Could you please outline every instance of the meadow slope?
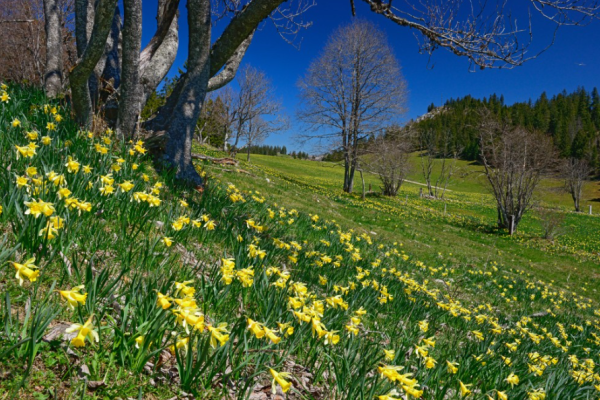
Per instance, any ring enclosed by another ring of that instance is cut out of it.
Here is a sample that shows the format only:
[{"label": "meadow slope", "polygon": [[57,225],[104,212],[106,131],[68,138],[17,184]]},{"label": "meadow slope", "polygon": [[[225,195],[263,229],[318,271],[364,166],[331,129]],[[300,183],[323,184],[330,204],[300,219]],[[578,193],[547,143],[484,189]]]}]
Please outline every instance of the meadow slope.
[{"label": "meadow slope", "polygon": [[[49,104],[39,91],[6,86],[7,100],[0,105],[0,192],[2,239],[0,260],[0,398],[114,399],[118,398],[291,399],[593,399],[598,398],[600,378],[596,368],[600,338],[594,281],[551,269],[550,259],[577,260],[577,268],[592,274],[594,242],[578,244],[563,255],[558,245],[527,245],[529,238],[508,238],[489,230],[484,206],[461,197],[449,198],[446,216],[439,203],[424,201],[412,189],[407,200],[369,197],[365,202],[327,186],[333,179],[302,179],[316,164],[297,164],[294,172],[248,163],[237,169],[203,163],[197,166],[209,181],[203,195],[176,185],[167,172],[156,174],[148,161],[144,142],[120,143],[110,131],[80,131],[59,104]],[[565,289],[579,278],[582,286]],[[473,215],[457,215],[458,206]]]},{"label": "meadow slope", "polygon": [[[260,191],[273,201],[287,204],[312,213],[320,212],[348,227],[355,227],[365,232],[372,232],[391,241],[401,241],[405,249],[425,260],[433,262],[441,257],[456,265],[475,266],[493,261],[505,265],[523,269],[537,277],[553,282],[568,290],[581,290],[598,300],[599,286],[600,238],[596,233],[600,230],[600,214],[572,213],[572,202],[569,195],[562,190],[562,181],[551,178],[543,179],[535,194],[536,208],[525,215],[515,236],[497,230],[495,224],[496,215],[495,202],[487,187],[482,167],[459,160],[456,172],[450,182],[443,201],[419,197],[420,188],[424,188],[418,157],[411,157],[412,170],[396,199],[378,195],[379,180],[374,174],[365,173],[365,185],[373,191],[364,201],[359,197],[363,186],[357,174],[354,194],[345,194],[340,189],[343,178],[343,168],[340,164],[271,156],[252,155],[250,163],[245,162],[245,156],[239,156],[240,168],[252,174],[234,173],[235,169],[206,166],[220,181],[233,183],[241,188]],[[537,208],[549,209],[563,218],[558,236],[553,240],[543,240],[542,220]],[[593,205],[595,212],[600,211],[596,199],[600,198],[600,185],[596,182],[587,182],[584,187],[583,206]],[[196,151],[222,157],[226,155],[200,146]],[[439,173],[434,167],[433,178]]]}]

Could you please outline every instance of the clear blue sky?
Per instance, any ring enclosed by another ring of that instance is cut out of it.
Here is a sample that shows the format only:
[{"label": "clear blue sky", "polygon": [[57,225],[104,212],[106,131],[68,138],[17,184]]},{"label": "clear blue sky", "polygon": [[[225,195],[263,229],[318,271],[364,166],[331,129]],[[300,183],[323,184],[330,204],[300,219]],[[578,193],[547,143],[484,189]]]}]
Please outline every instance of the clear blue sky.
[{"label": "clear blue sky", "polygon": [[[470,95],[480,98],[494,93],[504,95],[506,103],[533,100],[545,91],[551,96],[564,90],[572,91],[581,85],[590,91],[595,86],[600,87],[600,20],[583,27],[561,27],[554,45],[538,58],[512,70],[487,70],[470,72],[468,60],[454,55],[443,49],[436,51],[430,61],[428,55],[420,55],[413,31],[390,22],[382,16],[374,14],[360,0],[356,0],[358,16],[373,22],[387,33],[388,39],[400,62],[409,87],[408,112],[406,119],[414,118],[426,112],[427,106],[433,102],[438,105],[448,99]],[[298,103],[297,80],[304,74],[312,60],[318,56],[328,37],[336,28],[352,21],[349,0],[317,0],[317,5],[306,13],[305,19],[312,22],[312,26],[301,32],[299,49],[290,45],[279,37],[271,22],[267,21],[256,35],[243,61],[263,70],[275,86],[275,94],[282,102],[293,122]],[[175,75],[178,67],[182,67],[187,55],[187,26],[185,0],[181,0],[180,13],[180,45],[176,61],[169,75]],[[549,43],[554,25],[536,16],[533,20],[535,48],[540,49]],[[144,1],[143,45],[149,41],[155,30],[156,0]],[[300,125],[293,123],[290,130],[267,139],[266,144],[295,146],[291,139]],[[520,26],[525,26],[528,1],[514,0],[508,2],[515,15],[520,16]],[[213,42],[217,38],[222,26],[213,29]]]}]

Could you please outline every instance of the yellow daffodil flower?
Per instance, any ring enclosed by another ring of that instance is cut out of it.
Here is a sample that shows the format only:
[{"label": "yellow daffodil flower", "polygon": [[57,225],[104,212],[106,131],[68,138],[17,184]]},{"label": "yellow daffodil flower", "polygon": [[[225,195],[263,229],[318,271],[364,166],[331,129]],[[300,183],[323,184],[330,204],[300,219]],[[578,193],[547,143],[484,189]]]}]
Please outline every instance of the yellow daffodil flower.
[{"label": "yellow daffodil flower", "polygon": [[35,260],[35,257],[27,260],[22,264],[14,262],[10,263],[15,267],[16,271],[16,277],[19,281],[19,285],[22,286],[25,278],[31,282],[35,282],[39,276],[40,272],[34,264]]},{"label": "yellow daffodil flower", "polygon": [[471,386],[470,384],[466,385],[461,381],[459,381],[461,396],[461,397],[465,397],[471,394],[472,394],[472,391],[467,387]]},{"label": "yellow daffodil flower", "polygon": [[229,339],[229,335],[227,331],[227,323],[221,323],[216,326],[208,325],[207,328],[211,335],[210,341],[211,347],[216,348],[217,346],[217,341],[222,347]]},{"label": "yellow daffodil flower", "polygon": [[36,201],[27,202],[23,203],[29,208],[25,212],[26,215],[31,215],[37,218],[42,214],[48,217],[52,215],[55,211],[54,207],[52,203],[42,201],[40,198]]},{"label": "yellow daffodil flower", "polygon": [[290,374],[286,372],[277,372],[271,368],[268,370],[273,378],[272,385],[272,393],[276,393],[276,385],[278,384],[281,388],[284,393],[290,390],[291,386],[292,386],[291,382],[285,380],[290,378]]},{"label": "yellow daffodil flower", "polygon": [[77,347],[84,347],[86,338],[90,340],[91,343],[93,341],[98,342],[99,340],[98,332],[93,329],[92,318],[93,320],[93,315],[88,318],[88,319],[83,325],[79,324],[74,324],[69,327],[65,332],[70,333],[74,332],[78,332],[77,336],[71,340],[71,344]]},{"label": "yellow daffodil flower", "polygon": [[70,308],[74,310],[78,304],[85,304],[87,297],[87,293],[81,293],[85,287],[84,285],[80,285],[75,287],[70,290],[59,291],[61,297],[65,299],[68,303]]},{"label": "yellow daffodil flower", "polygon": [[519,384],[519,380],[518,376],[513,373],[512,373],[504,380],[512,386],[510,387],[514,387],[514,386]]}]

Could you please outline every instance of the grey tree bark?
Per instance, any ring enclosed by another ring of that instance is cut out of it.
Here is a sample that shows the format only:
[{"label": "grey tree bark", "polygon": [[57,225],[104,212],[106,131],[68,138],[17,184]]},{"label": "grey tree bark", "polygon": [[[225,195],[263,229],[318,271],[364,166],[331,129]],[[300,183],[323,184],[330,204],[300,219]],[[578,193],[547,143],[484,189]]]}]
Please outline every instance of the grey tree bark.
[{"label": "grey tree bark", "polygon": [[121,67],[122,29],[122,24],[120,12],[118,7],[116,7],[114,16],[112,21],[110,33],[108,37],[104,53],[100,59],[95,69],[95,74],[99,76],[114,88],[116,89],[120,86],[121,78]]},{"label": "grey tree bark", "polygon": [[164,78],[174,62],[177,53],[179,41],[178,32],[178,18],[177,11],[180,0],[159,0],[157,15],[157,30],[154,36],[140,54],[140,82],[142,86],[142,104],[145,104],[149,96],[153,93]]},{"label": "grey tree bark", "polygon": [[46,63],[44,77],[44,87],[46,94],[49,98],[54,98],[62,89],[63,74],[62,45],[61,14],[58,0],[44,0],[45,29],[46,35]]},{"label": "grey tree bark", "polygon": [[[94,10],[94,20],[91,33],[88,41],[89,22],[88,17],[90,8],[88,0],[76,0],[76,26],[77,46],[79,58],[69,77],[71,90],[73,108],[77,122],[81,125],[86,127],[91,124],[93,117],[92,101],[88,81],[104,51],[116,7],[117,0],[99,0]],[[77,15],[78,10],[82,11]]]},{"label": "grey tree bark", "polygon": [[250,45],[254,35],[254,31],[243,41],[236,50],[231,57],[226,63],[222,71],[210,79],[208,86],[208,91],[214,91],[221,88],[230,82],[236,75],[245,53]]},{"label": "grey tree bark", "polygon": [[165,150],[164,160],[168,166],[176,169],[176,178],[198,186],[202,185],[203,181],[194,168],[191,157],[191,149],[194,130],[207,93],[210,70],[211,14],[210,0],[189,0],[187,5],[188,11],[189,37],[189,53],[187,63],[187,71],[180,82],[182,82],[176,103],[173,109],[173,115],[170,119],[167,131],[168,138]]},{"label": "grey tree bark", "polygon": [[75,0],[75,15],[76,13],[75,26],[77,55],[80,59],[82,57],[86,49],[94,27],[94,12],[95,14],[94,2],[89,0]]},{"label": "grey tree bark", "polygon": [[118,111],[119,105],[114,95],[119,88],[121,83],[121,72],[122,22],[119,7],[116,7],[114,16],[112,21],[110,33],[108,37],[104,52],[94,69],[94,73],[90,78],[90,89],[93,107],[96,111],[98,102],[102,102],[102,113],[107,123],[111,126],[115,126],[118,118]]},{"label": "grey tree bark", "polygon": [[139,68],[142,30],[142,7],[141,0],[124,0],[123,48],[122,55],[122,67],[117,132],[122,138],[129,138],[134,136],[138,120],[142,105],[142,89],[140,82]]}]

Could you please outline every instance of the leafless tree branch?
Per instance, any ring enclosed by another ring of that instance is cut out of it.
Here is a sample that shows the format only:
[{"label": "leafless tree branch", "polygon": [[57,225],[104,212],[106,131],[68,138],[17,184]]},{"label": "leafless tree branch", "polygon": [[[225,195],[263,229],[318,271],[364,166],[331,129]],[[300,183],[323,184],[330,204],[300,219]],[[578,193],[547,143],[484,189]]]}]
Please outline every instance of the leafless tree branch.
[{"label": "leafless tree branch", "polygon": [[[390,0],[362,0],[370,6],[372,11],[381,15],[399,25],[413,29],[419,33],[421,40],[419,44],[421,52],[429,54],[440,48],[444,48],[459,56],[469,58],[472,67],[487,68],[513,68],[537,57],[553,44],[556,30],[552,36],[549,44],[534,54],[529,54],[533,38],[531,15],[525,26],[520,26],[507,7],[508,0],[499,0],[493,5],[488,1],[483,1],[477,4],[472,1],[456,0],[449,0],[441,2],[434,0],[403,0],[400,6]],[[598,19],[600,15],[600,6],[597,1],[587,0],[528,0],[535,10],[545,18],[556,23],[556,29],[563,25],[581,25],[592,19]]]}]

